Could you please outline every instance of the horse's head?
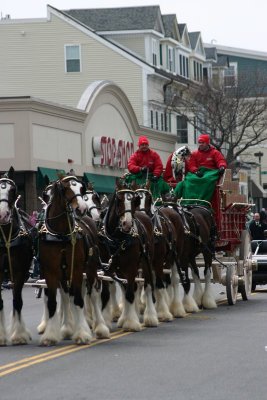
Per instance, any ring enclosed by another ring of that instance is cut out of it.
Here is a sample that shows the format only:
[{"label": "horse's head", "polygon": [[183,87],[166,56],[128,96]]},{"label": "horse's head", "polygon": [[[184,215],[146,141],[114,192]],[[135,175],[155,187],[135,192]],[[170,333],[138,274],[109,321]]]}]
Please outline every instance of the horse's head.
[{"label": "horse's head", "polygon": [[56,192],[60,194],[60,196],[65,202],[69,206],[74,210],[78,209],[81,214],[84,214],[86,211],[86,204],[82,197],[85,195],[86,189],[85,184],[79,180],[74,176],[66,176],[61,178],[53,184],[51,192],[52,197]]},{"label": "horse's head", "polygon": [[121,230],[126,233],[130,231],[133,225],[133,216],[137,208],[140,204],[140,197],[136,195],[135,191],[124,184],[117,181],[116,185],[115,200],[115,204],[116,212],[119,217]]},{"label": "horse's head", "polygon": [[52,189],[53,183],[49,183],[45,188],[42,194],[42,199],[47,205],[51,199],[52,193]]},{"label": "horse's head", "polygon": [[139,210],[146,213],[148,215],[154,214],[153,213],[153,199],[152,194],[150,190],[150,181],[148,181],[145,186],[141,186],[135,189],[136,196],[137,195],[138,195],[140,199],[140,203]]},{"label": "horse's head", "polygon": [[182,173],[185,165],[185,161],[188,156],[190,156],[191,153],[189,148],[187,147],[189,146],[183,146],[174,151],[171,160],[171,164],[172,168],[173,176],[175,179]]},{"label": "horse's head", "polygon": [[17,187],[13,180],[9,177],[12,176],[13,179],[13,173],[14,171],[12,167],[11,166],[12,169],[1,178],[0,179],[0,224],[6,224],[10,223],[13,209],[17,198]]},{"label": "horse's head", "polygon": [[100,220],[101,210],[101,202],[100,198],[98,194],[94,189],[92,184],[90,182],[87,186],[87,189],[84,196],[83,195],[83,200],[85,201],[87,209],[87,213],[94,221],[98,221]]}]

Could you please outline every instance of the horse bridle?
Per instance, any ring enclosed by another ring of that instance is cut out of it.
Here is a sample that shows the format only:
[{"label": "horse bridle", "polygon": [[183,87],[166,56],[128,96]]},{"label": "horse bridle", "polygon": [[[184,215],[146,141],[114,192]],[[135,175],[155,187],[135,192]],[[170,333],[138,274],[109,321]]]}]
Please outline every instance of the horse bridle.
[{"label": "horse bridle", "polygon": [[[91,194],[94,195],[94,194],[99,197],[99,195],[93,190],[87,190],[84,196],[83,197],[86,202],[87,198],[86,200],[85,197],[87,194]],[[91,213],[91,210],[95,209],[100,210],[101,210],[101,207],[96,205],[94,202],[94,206],[93,204],[90,208],[89,206],[88,213]]]},{"label": "horse bridle", "polygon": [[[128,189],[121,189],[116,191],[116,200],[115,204],[117,208],[118,202],[118,197],[117,195],[121,193],[128,194],[132,197],[127,200],[132,200],[135,194],[135,191]],[[123,212],[119,213],[118,214],[119,217],[127,213],[131,213],[132,215],[132,208],[128,209],[125,209]]]},{"label": "horse bridle", "polygon": [[14,203],[12,200],[12,202],[7,199],[0,199],[0,203],[3,202],[7,202],[10,208],[12,209],[14,207],[16,198],[17,189],[16,185],[13,180],[12,180],[8,178],[1,178],[0,180],[0,184],[1,188],[5,189],[7,185],[5,184],[9,183],[15,190],[15,196]]},{"label": "horse bridle", "polygon": [[[62,189],[62,182],[65,182],[74,181],[73,183],[74,187],[77,183],[81,183],[83,187],[83,190],[85,190],[84,187],[84,183],[76,178],[75,176],[67,176],[58,181],[57,182],[60,186]],[[74,194],[70,199],[65,199],[67,200],[66,202],[68,206],[70,205],[73,200],[74,199],[78,197],[83,197],[84,193],[76,193],[78,194]]]},{"label": "horse bridle", "polygon": [[[149,190],[145,188],[138,188],[140,189],[136,189],[135,192],[136,194],[137,192],[137,195],[141,197],[140,194],[142,192],[143,192],[147,195],[149,195],[152,199],[152,196],[150,190]],[[144,208],[139,208],[139,211],[146,212],[146,209]]]}]

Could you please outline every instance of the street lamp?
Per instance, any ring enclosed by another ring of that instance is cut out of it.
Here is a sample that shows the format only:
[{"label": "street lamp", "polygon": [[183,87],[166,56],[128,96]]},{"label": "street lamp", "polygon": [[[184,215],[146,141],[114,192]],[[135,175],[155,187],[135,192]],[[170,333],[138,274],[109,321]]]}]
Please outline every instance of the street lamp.
[{"label": "street lamp", "polygon": [[262,184],[261,169],[261,158],[263,157],[264,153],[260,152],[254,153],[254,156],[257,157],[258,157],[259,161],[259,182],[261,186]]}]

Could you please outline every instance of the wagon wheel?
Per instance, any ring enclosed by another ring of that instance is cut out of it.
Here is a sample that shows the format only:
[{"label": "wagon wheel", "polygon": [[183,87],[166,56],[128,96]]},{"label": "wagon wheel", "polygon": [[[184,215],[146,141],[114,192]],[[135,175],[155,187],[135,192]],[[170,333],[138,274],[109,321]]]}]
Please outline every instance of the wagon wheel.
[{"label": "wagon wheel", "polygon": [[244,277],[243,275],[244,281],[240,285],[239,290],[241,294],[243,300],[248,300],[249,296],[251,295],[252,285],[252,270],[247,261],[248,261],[251,256],[251,242],[250,237],[248,232],[244,230],[241,235],[241,240],[239,256],[239,261],[244,263],[243,264],[243,269]]},{"label": "wagon wheel", "polygon": [[226,291],[228,303],[229,305],[233,305],[236,303],[238,291],[238,282],[237,269],[237,265],[238,264],[234,263],[233,264],[228,266],[226,272]]}]

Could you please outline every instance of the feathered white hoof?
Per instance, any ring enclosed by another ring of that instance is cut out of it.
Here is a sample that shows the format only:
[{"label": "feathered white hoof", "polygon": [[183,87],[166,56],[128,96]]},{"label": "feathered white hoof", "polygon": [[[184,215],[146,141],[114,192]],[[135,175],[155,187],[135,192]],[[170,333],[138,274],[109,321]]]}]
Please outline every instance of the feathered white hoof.
[{"label": "feathered white hoof", "polygon": [[73,334],[73,327],[70,325],[63,325],[60,330],[62,339],[65,340],[70,340],[72,338]]},{"label": "feathered white hoof", "polygon": [[97,339],[106,339],[110,338],[110,331],[108,327],[104,324],[100,324],[95,328],[94,332]]},{"label": "feathered white hoof", "polygon": [[209,293],[204,293],[202,300],[202,304],[205,309],[213,309],[217,308],[217,304],[213,296]]},{"label": "feathered white hoof", "polygon": [[187,313],[195,313],[200,311],[198,306],[197,304],[191,295],[185,295],[183,301],[184,308]]},{"label": "feathered white hoof", "polygon": [[31,341],[31,337],[30,332],[26,331],[23,333],[19,333],[21,334],[14,333],[11,337],[11,344],[14,345],[23,345],[27,344]]},{"label": "feathered white hoof", "polygon": [[157,316],[155,314],[154,316],[144,315],[144,326],[149,327],[157,327],[159,325],[159,321]]},{"label": "feathered white hoof", "polygon": [[43,334],[45,331],[47,323],[48,322],[44,320],[43,319],[37,327],[37,330],[38,334]]},{"label": "feathered white hoof", "polygon": [[125,319],[121,327],[122,327],[123,330],[129,332],[127,331],[133,332],[137,332],[141,331],[142,327],[140,322],[138,321],[136,321]]},{"label": "feathered white hoof", "polygon": [[92,335],[88,332],[82,331],[78,332],[76,332],[74,336],[73,334],[72,340],[73,339],[77,345],[85,345],[90,344],[92,339]]},{"label": "feathered white hoof", "polygon": [[177,301],[173,301],[170,306],[170,312],[172,313],[173,317],[178,318],[182,318],[186,316],[186,312],[184,307],[182,303],[183,302]]}]

